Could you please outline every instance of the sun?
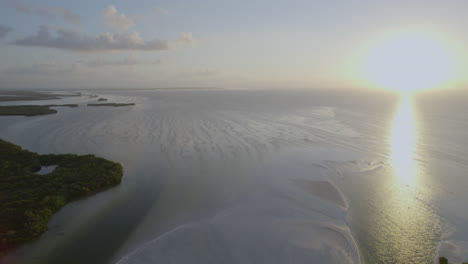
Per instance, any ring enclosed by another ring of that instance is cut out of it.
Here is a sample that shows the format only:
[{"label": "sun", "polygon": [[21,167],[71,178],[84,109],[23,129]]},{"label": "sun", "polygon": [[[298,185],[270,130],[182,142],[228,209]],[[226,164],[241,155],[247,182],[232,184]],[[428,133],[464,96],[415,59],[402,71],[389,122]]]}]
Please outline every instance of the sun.
[{"label": "sun", "polygon": [[404,92],[409,92],[440,87],[455,77],[456,67],[455,57],[450,47],[439,37],[426,33],[408,32],[406,33],[393,34],[377,41],[369,48],[364,60],[362,69],[365,78],[375,85],[388,89]]}]

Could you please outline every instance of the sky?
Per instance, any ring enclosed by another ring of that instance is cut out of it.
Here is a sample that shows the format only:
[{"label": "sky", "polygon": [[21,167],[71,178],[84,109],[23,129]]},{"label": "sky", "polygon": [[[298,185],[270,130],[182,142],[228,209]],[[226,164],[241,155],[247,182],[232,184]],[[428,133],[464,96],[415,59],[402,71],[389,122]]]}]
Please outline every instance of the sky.
[{"label": "sky", "polygon": [[370,45],[390,32],[408,30],[432,32],[444,40],[459,62],[458,78],[450,85],[463,89],[468,81],[465,63],[468,44],[468,0],[395,0],[389,1],[367,0],[329,0],[325,1],[279,0],[230,1],[226,0],[173,0],[155,1],[145,0],[81,1],[49,0],[0,0],[0,89],[31,89],[156,88],[187,87],[250,88],[340,88],[369,86],[359,73],[360,62]]}]

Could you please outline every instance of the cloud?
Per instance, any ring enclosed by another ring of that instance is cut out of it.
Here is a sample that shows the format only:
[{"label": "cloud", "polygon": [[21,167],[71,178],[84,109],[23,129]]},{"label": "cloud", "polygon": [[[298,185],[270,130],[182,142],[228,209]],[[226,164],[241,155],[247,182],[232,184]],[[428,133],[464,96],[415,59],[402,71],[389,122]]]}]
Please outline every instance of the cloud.
[{"label": "cloud", "polygon": [[7,34],[12,31],[12,28],[5,26],[0,25],[0,39],[6,37]]},{"label": "cloud", "polygon": [[7,1],[9,7],[13,8],[20,12],[25,13],[30,13],[32,9],[34,9],[32,5],[25,4],[20,2],[21,1],[14,0],[11,0]]},{"label": "cloud", "polygon": [[172,13],[168,10],[164,8],[156,8],[156,11],[161,14],[168,16],[172,15],[170,14]]},{"label": "cloud", "polygon": [[188,33],[182,32],[176,40],[176,42],[180,43],[189,44],[194,42],[194,41],[193,37],[191,33]]},{"label": "cloud", "polygon": [[178,76],[184,78],[195,79],[193,78],[202,79],[208,79],[217,77],[223,75],[223,73],[219,71],[210,69],[198,69],[200,70],[188,71],[178,73]]},{"label": "cloud", "polygon": [[119,13],[115,6],[111,5],[109,5],[102,13],[102,15],[106,24],[118,31],[126,31],[134,25],[134,21],[123,13]]},{"label": "cloud", "polygon": [[43,16],[53,18],[61,18],[71,23],[75,24],[79,24],[80,22],[80,16],[78,15],[73,14],[70,10],[63,8],[54,8],[36,7],[36,12],[39,16]]},{"label": "cloud", "polygon": [[210,77],[215,76],[220,74],[220,72],[213,70],[206,69],[202,70],[196,71],[195,70],[194,75],[201,77]]},{"label": "cloud", "polygon": [[63,65],[61,65],[50,63],[43,63],[41,64],[34,64],[29,66],[23,67],[15,67],[9,68],[3,71],[2,73],[15,75],[30,75],[59,74],[63,74],[71,72],[73,70],[72,67],[63,67]]},{"label": "cloud", "polygon": [[130,18],[134,20],[134,21],[146,19],[161,15],[161,14],[165,16],[172,16],[172,11],[171,13],[168,9],[157,7],[159,8],[154,8],[148,11],[143,14],[135,15],[130,16]]},{"label": "cloud", "polygon": [[195,41],[190,33],[181,33],[177,39],[173,40],[161,40],[157,39],[149,40],[144,40],[138,32],[114,33],[107,32],[92,36],[72,29],[56,28],[54,31],[51,26],[39,26],[39,30],[34,34],[21,39],[16,40],[11,44],[22,46],[32,46],[76,51],[89,52],[116,51],[128,51],[132,50],[145,51],[167,51],[176,49],[180,45],[193,43]]},{"label": "cloud", "polygon": [[126,66],[147,65],[153,65],[160,64],[163,62],[159,59],[153,60],[139,60],[132,58],[124,58],[126,59],[117,60],[113,60],[99,59],[87,61],[78,61],[79,64],[82,64],[91,67],[97,67],[116,66]]},{"label": "cloud", "polygon": [[1,74],[20,75],[60,75],[72,73],[82,72],[89,68],[100,68],[113,66],[122,67],[127,67],[141,65],[155,65],[163,63],[160,59],[150,60],[140,60],[130,57],[122,59],[103,59],[87,60],[89,61],[82,60],[66,64],[62,63],[56,63],[52,62],[48,63],[41,63],[25,66],[11,67],[4,70],[0,72]]},{"label": "cloud", "polygon": [[18,0],[10,0],[7,2],[9,7],[14,9],[22,13],[28,14],[33,13],[39,16],[51,18],[60,18],[71,23],[79,25],[80,21],[80,16],[76,14],[65,8],[55,8],[30,4],[23,3]]}]

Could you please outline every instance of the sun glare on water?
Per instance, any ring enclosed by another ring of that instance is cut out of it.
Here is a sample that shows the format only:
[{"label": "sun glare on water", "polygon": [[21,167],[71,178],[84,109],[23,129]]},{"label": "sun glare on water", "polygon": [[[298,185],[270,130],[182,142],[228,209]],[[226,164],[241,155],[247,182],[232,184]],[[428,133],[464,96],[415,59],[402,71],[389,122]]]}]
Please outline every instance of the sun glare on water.
[{"label": "sun glare on water", "polygon": [[363,67],[363,71],[365,78],[375,85],[384,88],[404,92],[410,92],[441,87],[454,78],[456,71],[456,66],[455,57],[450,46],[439,37],[427,33],[413,33],[407,33],[393,34],[374,43],[369,49]]},{"label": "sun glare on water", "polygon": [[417,164],[415,160],[417,139],[417,130],[415,116],[410,96],[402,95],[393,124],[391,135],[391,155],[390,159],[396,175],[401,181],[402,184],[411,185],[415,184],[417,173]]}]

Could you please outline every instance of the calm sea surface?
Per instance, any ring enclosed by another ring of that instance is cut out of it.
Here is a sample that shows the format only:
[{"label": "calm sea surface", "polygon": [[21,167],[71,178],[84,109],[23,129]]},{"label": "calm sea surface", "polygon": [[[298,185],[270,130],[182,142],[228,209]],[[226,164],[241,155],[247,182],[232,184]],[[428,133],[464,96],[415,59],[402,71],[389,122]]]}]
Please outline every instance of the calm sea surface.
[{"label": "calm sea surface", "polygon": [[[34,117],[0,117],[0,137],[30,150],[42,153],[91,153],[122,163],[126,172],[121,186],[65,206],[51,221],[48,233],[4,258],[1,263],[304,263],[318,261],[326,263],[432,263],[438,248],[445,254],[454,254],[446,246],[467,252],[468,238],[468,175],[468,125],[468,92],[435,92],[412,96],[399,96],[382,92],[276,90],[276,91],[179,89],[148,91],[85,91],[82,97],[66,97],[55,102],[83,104],[77,108],[58,108],[58,114]],[[109,102],[135,102],[135,107],[86,107],[85,103],[97,100],[89,95],[97,95],[107,98]],[[36,101],[14,103],[41,104]]]}]

